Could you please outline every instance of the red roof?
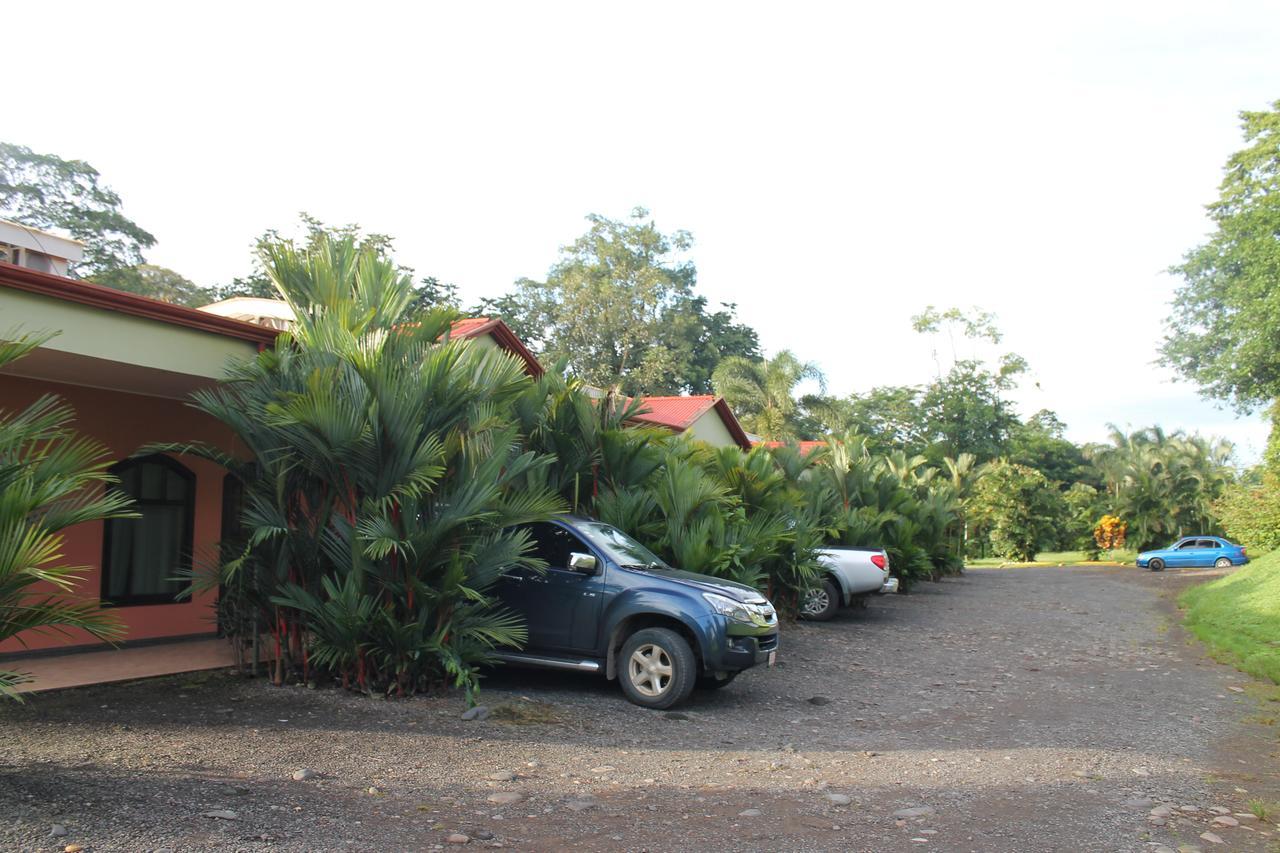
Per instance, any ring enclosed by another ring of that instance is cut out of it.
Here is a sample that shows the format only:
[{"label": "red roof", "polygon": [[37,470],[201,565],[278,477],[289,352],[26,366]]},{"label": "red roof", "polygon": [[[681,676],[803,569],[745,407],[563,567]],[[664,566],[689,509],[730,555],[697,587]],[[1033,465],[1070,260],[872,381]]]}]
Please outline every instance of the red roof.
[{"label": "red roof", "polygon": [[664,427],[678,433],[687,429],[708,411],[714,408],[738,446],[745,450],[750,450],[751,442],[723,398],[710,395],[695,395],[691,396],[656,396],[639,398],[644,410],[632,420]]},{"label": "red roof", "polygon": [[42,272],[16,265],[0,262],[0,287],[6,287],[95,308],[143,318],[255,343],[261,346],[270,345],[281,332],[276,329],[220,316],[88,282]]},{"label": "red roof", "polygon": [[541,376],[544,370],[533,354],[504,322],[498,318],[478,317],[480,318],[464,318],[453,322],[450,334],[454,337],[469,339],[489,335],[504,350],[522,359],[525,363],[527,372],[535,378]]}]

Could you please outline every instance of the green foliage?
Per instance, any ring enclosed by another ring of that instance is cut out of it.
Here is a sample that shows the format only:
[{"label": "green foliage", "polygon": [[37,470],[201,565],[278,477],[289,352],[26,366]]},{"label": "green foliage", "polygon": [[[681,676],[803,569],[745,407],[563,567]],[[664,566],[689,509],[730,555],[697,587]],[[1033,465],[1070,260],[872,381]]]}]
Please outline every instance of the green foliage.
[{"label": "green foliage", "polygon": [[1271,551],[1280,548],[1280,477],[1268,472],[1259,484],[1238,483],[1227,486],[1212,507],[1228,537],[1250,548],[1262,551]]},{"label": "green foliage", "polygon": [[142,264],[137,266],[108,269],[92,276],[95,283],[147,297],[188,307],[199,307],[217,300],[213,292],[190,281],[173,270],[149,264]]},{"label": "green foliage", "polygon": [[[96,600],[72,597],[84,568],[61,565],[64,530],[72,525],[131,515],[131,499],[119,492],[102,489],[115,480],[109,474],[110,456],[102,445],[75,434],[69,427],[76,417],[72,409],[53,395],[45,395],[19,412],[0,410],[0,641],[30,633],[52,631],[70,635],[73,629],[82,630],[99,639],[111,641],[123,636],[123,629],[115,615],[100,608]],[[47,340],[50,336],[21,336],[11,332],[0,344],[0,368],[9,365]],[[0,696],[18,699],[17,689],[30,678],[21,672],[0,671]]]},{"label": "green foliage", "polygon": [[1162,352],[1163,362],[1200,385],[1205,395],[1233,402],[1244,411],[1280,398],[1280,348],[1276,344],[1280,329],[1280,228],[1280,100],[1265,111],[1240,113],[1246,146],[1227,161],[1218,199],[1206,208],[1215,227],[1207,242],[1189,252],[1171,272],[1183,278],[1175,295]]},{"label": "green foliage", "polygon": [[923,430],[929,441],[926,453],[932,462],[939,463],[943,457],[954,457],[963,452],[971,453],[983,462],[1006,453],[1011,433],[1019,423],[1012,405],[1001,393],[1009,388],[1006,378],[975,360],[962,360],[956,362],[945,376],[926,387],[919,402]]},{"label": "green foliage", "polygon": [[815,364],[801,361],[789,351],[783,350],[767,361],[736,356],[725,358],[715,369],[713,380],[716,392],[725,398],[747,430],[767,440],[779,441],[799,438],[800,407],[795,396],[796,388],[806,381],[816,381],[825,388],[825,377]]},{"label": "green foliage", "polygon": [[1227,576],[1210,583],[1190,588],[1180,596],[1180,604],[1185,610],[1185,625],[1213,651],[1249,674],[1280,684],[1280,551],[1256,560]]},{"label": "green foliage", "polygon": [[977,481],[970,504],[970,515],[975,524],[988,532],[991,545],[998,556],[1021,561],[1032,561],[1042,546],[1052,541],[1056,522],[1063,514],[1061,507],[1062,498],[1041,472],[1000,458],[988,464]]},{"label": "green foliage", "polygon": [[626,221],[590,214],[588,232],[563,249],[562,258],[550,271],[545,281],[521,279],[512,294],[477,305],[478,312],[500,316],[526,341],[550,361],[564,361],[572,375],[600,387],[614,387],[626,394],[708,393],[713,369],[726,356],[759,357],[758,341],[754,330],[736,321],[732,304],[708,314],[706,300],[695,293],[696,267],[681,255],[693,244],[688,232],[661,233],[644,208],[636,208]]},{"label": "green foliage", "polygon": [[524,627],[487,595],[504,569],[528,563],[526,535],[512,526],[546,517],[562,505],[544,485],[551,457],[521,449],[512,410],[531,384],[518,359],[459,340],[440,341],[456,315],[446,308],[415,312],[412,279],[375,245],[315,234],[300,248],[287,241],[262,246],[263,267],[298,318],[298,326],[251,362],[234,367],[223,386],[196,394],[195,406],[229,426],[252,457],[236,463],[212,448],[186,447],[227,465],[244,482],[243,549],[204,582],[250,586],[244,601],[259,608],[253,619],[276,634],[279,683],[287,666],[324,671],[363,691],[409,692],[446,680],[472,691],[493,647],[523,643]]},{"label": "green foliage", "polygon": [[1212,534],[1221,530],[1213,510],[1214,502],[1235,475],[1230,463],[1234,447],[1225,440],[1210,440],[1180,432],[1166,433],[1156,426],[1127,434],[1112,426],[1111,444],[1086,446],[1085,454],[1098,471],[1107,495],[1105,509],[1123,519],[1128,525],[1128,543],[1139,550],[1163,546],[1183,535]]},{"label": "green foliage", "polygon": [[85,257],[72,268],[76,275],[92,278],[105,271],[136,266],[143,263],[142,251],[154,245],[156,239],[123,214],[120,196],[100,181],[100,174],[88,163],[35,152],[24,146],[0,141],[0,217],[40,229],[63,231],[85,244]]},{"label": "green foliage", "polygon": [[1053,411],[1041,410],[1024,421],[1013,425],[1011,430],[1008,456],[1011,461],[1041,471],[1050,482],[1061,484],[1084,483],[1089,479],[1089,470],[1081,448],[1064,437],[1066,427]]}]

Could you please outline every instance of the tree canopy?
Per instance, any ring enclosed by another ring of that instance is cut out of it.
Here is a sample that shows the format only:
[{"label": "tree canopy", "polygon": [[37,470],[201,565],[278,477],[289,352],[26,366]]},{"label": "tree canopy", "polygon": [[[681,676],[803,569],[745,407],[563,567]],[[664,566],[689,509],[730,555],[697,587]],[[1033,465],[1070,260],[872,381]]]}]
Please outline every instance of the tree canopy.
[{"label": "tree canopy", "polygon": [[562,256],[543,281],[521,278],[510,295],[481,303],[478,311],[500,316],[550,362],[564,361],[572,374],[598,387],[618,387],[627,394],[705,393],[710,390],[712,371],[725,356],[759,357],[756,331],[736,320],[732,304],[709,314],[705,298],[695,294],[696,267],[682,254],[692,246],[692,237],[685,231],[662,233],[645,209],[637,207],[625,221],[589,214],[589,230],[562,250]]},{"label": "tree canopy", "polygon": [[86,161],[65,159],[55,155],[38,153],[22,145],[0,142],[0,217],[39,229],[62,231],[85,244],[85,257],[71,269],[74,275],[91,279],[101,272],[139,265],[144,262],[142,251],[154,245],[155,237],[123,214],[121,196],[100,181],[100,173]]},{"label": "tree canopy", "polygon": [[1171,272],[1181,277],[1162,350],[1163,362],[1199,385],[1207,396],[1232,402],[1241,410],[1251,410],[1280,396],[1280,261],[1280,104],[1278,100],[1270,110],[1240,113],[1246,146],[1228,160],[1217,200],[1206,207],[1215,229],[1207,241],[1189,252]]}]

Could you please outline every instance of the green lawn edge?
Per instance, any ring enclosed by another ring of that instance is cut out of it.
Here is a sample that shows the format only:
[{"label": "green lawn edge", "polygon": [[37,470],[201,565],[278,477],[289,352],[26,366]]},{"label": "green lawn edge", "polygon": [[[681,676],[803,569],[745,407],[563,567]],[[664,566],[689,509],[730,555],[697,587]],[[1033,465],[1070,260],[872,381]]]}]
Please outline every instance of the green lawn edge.
[{"label": "green lawn edge", "polygon": [[1223,578],[1187,589],[1179,597],[1178,602],[1183,611],[1183,625],[1206,646],[1211,656],[1257,678],[1280,685],[1280,550],[1259,558]]}]

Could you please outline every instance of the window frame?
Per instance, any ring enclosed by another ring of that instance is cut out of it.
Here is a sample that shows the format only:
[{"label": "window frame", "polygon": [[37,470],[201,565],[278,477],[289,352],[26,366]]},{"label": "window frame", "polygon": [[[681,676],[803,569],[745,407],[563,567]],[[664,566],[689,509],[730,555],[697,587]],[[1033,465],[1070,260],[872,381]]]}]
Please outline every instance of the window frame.
[{"label": "window frame", "polygon": [[[139,510],[147,505],[182,506],[185,511],[185,520],[180,536],[179,563],[173,568],[191,570],[193,566],[195,507],[197,480],[196,473],[177,460],[165,454],[152,454],[144,456],[128,458],[111,466],[108,472],[115,476],[131,468],[147,464],[158,464],[179,475],[187,485],[186,498],[182,501],[132,499]],[[116,596],[110,593],[112,541],[114,524],[126,523],[134,519],[107,519],[103,525],[103,544],[100,568],[100,603],[114,607],[124,607],[187,603],[176,599],[177,591]],[[117,483],[106,488],[122,491]]]}]

